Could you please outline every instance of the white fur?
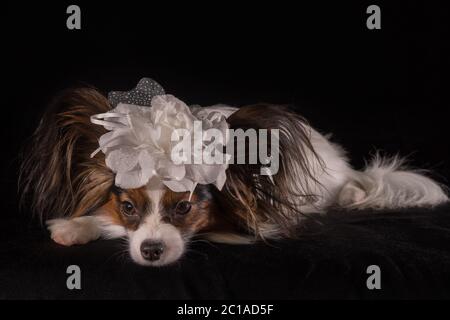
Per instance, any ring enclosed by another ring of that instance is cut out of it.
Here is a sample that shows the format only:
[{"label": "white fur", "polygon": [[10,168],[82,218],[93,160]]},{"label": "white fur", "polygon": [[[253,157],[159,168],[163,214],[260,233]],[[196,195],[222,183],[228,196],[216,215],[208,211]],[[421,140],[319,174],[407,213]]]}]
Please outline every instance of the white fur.
[{"label": "white fur", "polygon": [[[425,206],[432,207],[447,202],[449,198],[440,185],[420,172],[403,168],[403,161],[396,157],[390,159],[381,157],[377,155],[363,171],[357,171],[351,168],[342,147],[330,142],[327,138],[311,128],[311,142],[315,151],[322,160],[324,165],[324,170],[315,170],[315,176],[319,184],[309,181],[310,185],[314,186],[312,192],[319,195],[317,202],[309,206],[300,206],[299,209],[304,212],[319,211],[325,211],[331,207],[338,206],[351,209],[361,209],[365,208],[386,209],[402,208],[418,206]],[[311,166],[315,167],[315,159],[310,159]]]},{"label": "white fur", "polygon": [[[184,253],[184,242],[178,229],[172,225],[161,221],[161,217],[159,213],[152,213],[146,217],[145,221],[139,227],[136,231],[129,231],[129,241],[130,253],[133,260],[141,265],[156,266],[160,266],[169,264],[177,260]],[[142,256],[140,249],[142,242],[146,240],[161,241],[164,246],[164,251],[159,260],[153,261],[145,260]]]},{"label": "white fur", "polygon": [[[304,213],[325,212],[331,208],[338,207],[349,209],[363,209],[367,208],[382,209],[394,209],[421,206],[432,207],[449,201],[448,196],[441,186],[436,182],[417,171],[403,169],[403,161],[396,157],[390,159],[376,156],[363,171],[355,171],[350,165],[343,148],[329,141],[329,136],[325,136],[310,127],[306,126],[306,130],[310,133],[310,141],[321,162],[316,159],[311,152],[306,151],[306,161],[317,182],[303,175],[300,165],[288,169],[292,177],[290,189],[294,190],[296,194],[302,194],[303,186],[308,185],[311,193],[317,195],[317,200],[313,203],[305,205],[302,198],[296,197],[289,199],[289,203],[296,203],[300,212]],[[271,223],[259,225],[262,235],[266,238],[276,239],[280,237],[280,230],[278,225]],[[290,133],[288,128],[281,128],[280,132],[294,143],[299,143]],[[236,243],[236,239],[231,237],[229,243]],[[228,238],[220,237],[220,242],[225,242]],[[298,217],[294,217],[293,221],[298,221]],[[247,243],[246,239],[240,243]]]},{"label": "white fur", "polygon": [[[48,228],[51,233],[51,238],[57,243],[65,246],[69,246],[79,244],[84,244],[101,238],[110,239],[128,236],[130,254],[133,260],[142,265],[161,266],[176,261],[184,252],[186,246],[179,230],[170,224],[161,221],[161,208],[160,201],[164,193],[162,189],[152,187],[148,188],[147,192],[151,201],[151,208],[147,213],[144,221],[136,231],[128,231],[122,226],[114,224],[109,218],[100,211],[94,216],[86,216],[67,219],[55,219],[46,221]],[[164,245],[165,249],[160,259],[156,261],[147,261],[142,257],[140,249],[142,242],[146,240],[161,241]]]},{"label": "white fur", "polygon": [[125,227],[114,224],[105,216],[83,216],[74,218],[66,219],[61,218],[49,220],[46,223],[52,239],[57,243],[65,246],[69,246],[79,244],[84,244],[102,237],[106,239],[119,238],[126,235]]},{"label": "white fur", "polygon": [[[177,260],[184,252],[185,245],[179,230],[172,225],[162,221],[160,201],[164,193],[164,191],[160,189],[148,189],[148,194],[152,204],[150,212],[147,212],[144,222],[140,224],[139,228],[135,231],[128,232],[129,238],[130,255],[134,261],[142,265],[157,266],[166,265]],[[159,241],[163,243],[164,247],[164,251],[159,260],[155,261],[151,261],[145,260],[142,256],[140,248],[143,241],[146,240]]]},{"label": "white fur", "polygon": [[76,244],[84,244],[97,239],[101,236],[101,230],[98,222],[94,216],[85,216],[69,219],[58,219],[48,220],[47,223],[48,228],[51,233],[51,238],[57,243],[66,246],[70,246]]},{"label": "white fur", "polygon": [[[358,172],[352,176],[352,181],[354,185],[362,190],[365,196],[361,196],[354,199],[353,203],[341,204],[347,208],[353,208],[360,209],[364,208],[391,209],[411,207],[419,206],[424,207],[432,207],[449,201],[448,197],[444,191],[436,182],[417,171],[409,170],[403,167],[403,161],[396,157],[389,159],[376,156],[363,172]],[[342,189],[341,194],[346,192],[346,187]]]}]

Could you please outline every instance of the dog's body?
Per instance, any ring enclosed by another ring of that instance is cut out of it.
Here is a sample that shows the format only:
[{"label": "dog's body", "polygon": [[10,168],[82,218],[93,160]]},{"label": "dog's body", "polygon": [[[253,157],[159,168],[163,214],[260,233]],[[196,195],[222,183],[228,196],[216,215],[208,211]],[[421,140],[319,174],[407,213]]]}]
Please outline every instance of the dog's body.
[{"label": "dog's body", "polygon": [[221,191],[211,185],[199,185],[191,198],[188,192],[173,192],[157,181],[151,180],[144,188],[124,190],[114,186],[114,175],[104,164],[104,157],[100,154],[91,159],[89,154],[97,148],[97,139],[105,131],[89,122],[90,115],[110,111],[111,106],[101,94],[92,89],[80,89],[63,94],[55,103],[56,111],[46,116],[35,134],[35,143],[28,159],[24,162],[21,178],[25,194],[33,193],[33,208],[43,219],[56,218],[47,222],[53,240],[64,245],[83,244],[101,237],[106,238],[128,237],[132,259],[143,265],[164,265],[179,259],[192,236],[203,236],[211,240],[230,243],[249,243],[255,240],[295,236],[297,227],[307,213],[323,212],[332,207],[352,209],[371,208],[399,208],[417,206],[434,206],[448,201],[447,195],[437,183],[420,173],[403,169],[401,160],[396,158],[389,160],[376,157],[363,172],[352,169],[342,148],[312,128],[299,116],[283,107],[263,105],[253,105],[234,110],[224,106],[215,106],[230,113],[228,121],[231,128],[280,129],[280,171],[272,177],[257,175],[262,165],[229,165],[225,186]]}]

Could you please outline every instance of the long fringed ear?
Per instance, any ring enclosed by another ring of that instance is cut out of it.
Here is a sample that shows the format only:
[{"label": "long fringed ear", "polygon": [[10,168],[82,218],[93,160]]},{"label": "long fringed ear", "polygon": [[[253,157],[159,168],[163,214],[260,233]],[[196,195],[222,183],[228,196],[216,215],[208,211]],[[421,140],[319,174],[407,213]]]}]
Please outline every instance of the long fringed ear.
[{"label": "long fringed ear", "polygon": [[[235,208],[241,208],[234,211],[239,220],[259,238],[270,238],[282,235],[294,237],[296,220],[302,216],[299,207],[306,205],[312,205],[316,199],[315,192],[319,183],[316,178],[318,171],[323,170],[323,162],[315,152],[311,143],[311,130],[304,119],[286,107],[260,104],[242,107],[228,118],[230,129],[268,129],[270,135],[271,130],[279,129],[279,168],[277,173],[272,176],[261,175],[261,169],[264,165],[260,161],[256,164],[237,164],[235,153],[234,157],[235,162],[228,167],[227,174],[227,181],[224,189],[224,193]],[[274,154],[269,143],[269,153]],[[248,152],[248,143],[245,150]]]},{"label": "long fringed ear", "polygon": [[41,222],[49,218],[66,216],[78,216],[83,215],[100,206],[107,196],[114,179],[112,172],[105,167],[103,154],[99,153],[94,159],[89,156],[98,146],[98,139],[106,130],[100,126],[90,123],[90,115],[106,112],[111,108],[106,98],[100,93],[94,89],[88,88],[65,90],[53,102],[32,137],[30,145],[23,153],[19,181],[22,208],[29,203],[33,212],[39,215]]}]

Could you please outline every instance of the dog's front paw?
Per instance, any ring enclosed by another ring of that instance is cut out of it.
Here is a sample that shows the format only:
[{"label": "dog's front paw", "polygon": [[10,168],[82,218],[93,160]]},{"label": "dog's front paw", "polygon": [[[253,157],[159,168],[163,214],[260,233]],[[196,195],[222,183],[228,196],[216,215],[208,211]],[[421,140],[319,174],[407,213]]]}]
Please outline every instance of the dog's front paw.
[{"label": "dog's front paw", "polygon": [[51,234],[51,238],[57,243],[61,245],[68,246],[79,244],[84,244],[97,239],[100,237],[100,232],[96,225],[92,223],[91,219],[89,219],[93,217],[77,217],[79,218],[67,219],[58,219],[48,220],[46,223],[49,230]]}]

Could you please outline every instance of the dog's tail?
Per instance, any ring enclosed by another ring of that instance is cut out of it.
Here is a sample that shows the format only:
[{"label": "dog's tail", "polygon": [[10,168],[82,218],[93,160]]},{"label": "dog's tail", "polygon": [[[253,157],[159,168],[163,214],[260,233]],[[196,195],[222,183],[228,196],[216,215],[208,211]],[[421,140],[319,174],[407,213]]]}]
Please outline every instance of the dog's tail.
[{"label": "dog's tail", "polygon": [[390,209],[412,207],[432,207],[450,201],[445,188],[424,174],[424,170],[411,170],[404,165],[404,159],[397,157],[387,158],[376,155],[369,165],[361,172],[357,172],[355,176],[355,180],[350,182],[341,193],[341,197],[346,198],[345,192],[350,192],[354,195],[359,193],[353,201],[344,206],[348,208],[359,209],[369,208],[384,209]]},{"label": "dog's tail", "polygon": [[31,143],[23,152],[19,180],[19,187],[22,208],[26,204],[29,209],[39,216],[41,221],[56,217],[80,215],[84,214],[96,206],[113,182],[113,175],[104,165],[103,155],[99,154],[94,158],[90,157],[91,152],[98,147],[98,138],[106,131],[101,126],[93,125],[90,121],[90,116],[99,113],[107,112],[111,108],[106,97],[93,88],[81,88],[64,91],[52,102],[31,139]]}]

